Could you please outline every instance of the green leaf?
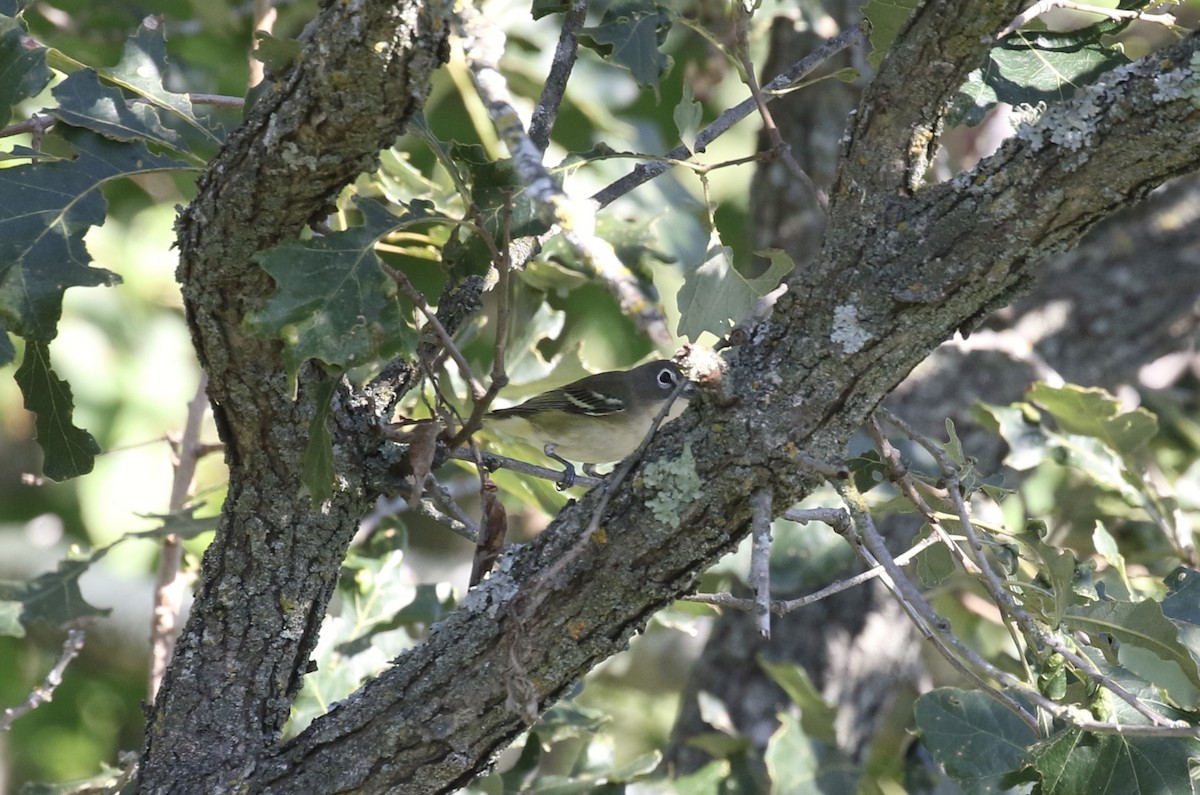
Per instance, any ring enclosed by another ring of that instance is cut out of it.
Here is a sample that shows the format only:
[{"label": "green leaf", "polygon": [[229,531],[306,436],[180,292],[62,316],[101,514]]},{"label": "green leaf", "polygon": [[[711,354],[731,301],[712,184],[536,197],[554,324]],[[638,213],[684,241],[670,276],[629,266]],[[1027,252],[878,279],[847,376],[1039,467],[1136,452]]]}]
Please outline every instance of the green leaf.
[{"label": "green leaf", "polygon": [[49,349],[46,343],[31,341],[27,343],[22,363],[15,374],[15,379],[23,394],[25,408],[34,413],[36,418],[37,440],[43,451],[43,474],[53,480],[60,481],[91,472],[95,457],[101,450],[92,435],[72,424],[73,400],[69,385],[57,377],[50,364]]},{"label": "green leaf", "polygon": [[868,59],[872,67],[877,69],[895,40],[919,4],[919,0],[870,0],[863,8],[863,13],[870,23],[870,36],[871,52]]},{"label": "green leaf", "polygon": [[548,15],[555,13],[564,13],[570,9],[570,4],[569,0],[534,0],[531,8],[532,18],[536,20]]},{"label": "green leaf", "polygon": [[720,759],[709,763],[699,770],[689,775],[674,779],[671,783],[673,795],[719,795],[722,791],[722,785],[730,779],[732,771],[730,763],[726,760]]},{"label": "green leaf", "polygon": [[591,738],[599,728],[611,720],[602,710],[587,707],[571,700],[567,700],[554,705],[539,719],[535,727],[542,742],[546,744],[577,738]]},{"label": "green leaf", "polygon": [[54,338],[64,290],[74,286],[115,285],[120,279],[110,271],[89,266],[90,259],[82,238],[90,226],[103,224],[108,206],[99,189],[110,181],[140,174],[186,168],[185,163],[150,153],[143,144],[116,143],[88,131],[67,127],[60,134],[78,152],[74,160],[61,160],[0,169],[0,321],[11,331],[30,340],[48,341]]},{"label": "green leaf", "polygon": [[1034,468],[1045,459],[1047,451],[1047,441],[1035,409],[1024,404],[1014,404],[1006,406],[978,403],[971,408],[972,418],[983,426],[1001,437],[1007,443],[1008,451],[1002,463],[1018,471],[1024,471]]},{"label": "green leaf", "polygon": [[214,531],[219,523],[219,516],[197,517],[195,513],[204,503],[189,506],[174,514],[138,514],[143,518],[160,520],[160,526],[148,530],[128,534],[122,539],[135,538],[160,540],[172,535],[182,539],[193,539],[205,532]]},{"label": "green leaf", "polygon": [[861,454],[848,459],[846,462],[854,478],[854,482],[857,489],[864,494],[879,485],[886,483],[889,470],[888,466],[876,450],[867,450]]},{"label": "green leaf", "polygon": [[949,775],[962,786],[965,793],[983,795],[1008,791],[1005,776],[1022,767],[1028,746],[1036,739],[1034,732],[1016,715],[982,692],[940,687],[918,698],[914,709],[917,725],[924,744]]},{"label": "green leaf", "polygon": [[40,47],[29,49],[23,45],[24,32],[20,27],[12,26],[0,34],[0,127],[6,127],[12,118],[12,108],[21,101],[38,95],[54,75],[45,63],[45,49]]},{"label": "green leaf", "polygon": [[837,741],[834,723],[837,716],[837,710],[824,701],[804,669],[795,663],[773,663],[760,657],[758,664],[785,692],[794,704],[800,707],[801,723],[804,734],[825,743],[831,747],[836,746]]},{"label": "green leaf", "polygon": [[126,43],[119,63],[110,69],[97,69],[100,76],[131,92],[192,128],[211,144],[219,145],[224,135],[196,116],[190,97],[186,94],[173,93],[165,89],[163,83],[167,68],[165,33],[161,24],[150,27],[142,26]]},{"label": "green leaf", "polygon": [[1092,536],[1093,546],[1096,551],[1117,573],[1121,584],[1125,589],[1127,593],[1133,593],[1133,588],[1127,576],[1125,559],[1120,552],[1116,541],[1100,521],[1096,519],[1095,528]]},{"label": "green leaf", "polygon": [[427,626],[431,625],[442,618],[447,611],[447,605],[438,595],[438,585],[430,583],[417,584],[414,598],[393,616],[393,620],[396,625],[405,626],[420,624]]},{"label": "green leaf", "polygon": [[315,386],[316,394],[313,399],[317,409],[308,427],[308,439],[303,461],[302,483],[314,504],[321,504],[331,495],[335,473],[333,458],[332,440],[327,421],[332,409],[331,402],[337,382],[333,379],[328,379]]},{"label": "green leaf", "polygon": [[404,322],[396,298],[397,286],[381,269],[374,247],[376,239],[404,222],[373,201],[363,201],[358,204],[364,215],[364,225],[318,238],[284,243],[256,256],[260,266],[275,279],[276,289],[263,308],[249,317],[250,326],[263,336],[279,336],[285,343],[284,361],[293,379],[300,364],[312,358],[343,370],[394,352],[414,343],[412,332]]},{"label": "green leaf", "polygon": [[1123,644],[1131,644],[1147,650],[1162,660],[1176,663],[1191,686],[1200,688],[1200,674],[1197,670],[1197,663],[1178,639],[1179,632],[1175,625],[1164,616],[1161,604],[1147,600],[1138,603],[1118,602],[1101,602],[1073,607],[1067,611],[1064,622],[1071,629],[1085,632],[1095,638],[1103,634],[1111,635]]},{"label": "green leaf", "polygon": [[1036,612],[1049,626],[1057,626],[1067,611],[1073,606],[1083,603],[1085,594],[1080,587],[1081,577],[1081,566],[1071,551],[1046,544],[1038,534],[1027,527],[1025,531],[1014,537],[1021,548],[1021,556],[1035,564],[1041,584],[1048,587],[1050,592],[1048,600],[1038,589],[1030,588],[1025,591],[1026,608]]},{"label": "green leaf", "polygon": [[[94,561],[90,558],[81,560],[62,560],[56,571],[45,573],[31,580],[22,582],[0,581],[0,603],[20,603],[20,623],[26,627],[38,622],[57,628],[81,618],[107,615],[112,611],[94,607],[83,598],[79,588],[78,580],[88,569]],[[11,612],[12,607],[8,607],[6,612]]]},{"label": "green leaf", "polygon": [[1114,735],[1098,735],[1070,729],[1034,747],[1030,758],[1041,779],[1041,791],[1045,795],[1076,795],[1080,793],[1099,795],[1180,795],[1193,792],[1189,774],[1189,756],[1195,756],[1200,746],[1195,740],[1168,738],[1123,737]]},{"label": "green leaf", "polygon": [[659,50],[660,36],[669,27],[670,15],[658,4],[644,0],[618,0],[604,12],[599,25],[581,28],[578,39],[580,43],[593,49],[619,66],[627,68],[640,86],[657,87],[658,79],[669,69],[670,59]]},{"label": "green leaf", "polygon": [[254,36],[254,48],[252,52],[252,57],[267,66],[276,74],[282,74],[296,59],[302,51],[302,44],[297,39],[276,37],[263,30],[256,30]]},{"label": "green leaf", "polygon": [[1179,632],[1179,640],[1188,650],[1194,659],[1200,660],[1200,572],[1183,566],[1175,569],[1164,581],[1170,590],[1162,603],[1163,614],[1175,625]]},{"label": "green leaf", "polygon": [[807,736],[795,716],[785,713],[780,716],[780,725],[769,741],[764,758],[771,781],[771,795],[821,795],[825,793],[856,792],[862,771],[839,751]]},{"label": "green leaf", "polygon": [[678,333],[694,342],[705,330],[721,337],[728,331],[732,323],[737,323],[747,316],[759,298],[771,291],[794,266],[791,260],[785,256],[770,256],[776,252],[759,252],[769,257],[770,265],[762,275],[752,278],[743,277],[732,265],[733,252],[730,247],[722,245],[714,233],[706,254],[706,261],[687,276],[677,298],[681,316]]},{"label": "green leaf", "polygon": [[695,137],[699,129],[703,114],[703,107],[701,103],[695,101],[692,85],[686,79],[682,84],[682,98],[673,110],[673,119],[679,134],[679,140],[687,146],[690,151],[694,148]]},{"label": "green leaf", "polygon": [[[0,636],[8,636],[20,638],[25,636],[25,630],[20,621],[20,617],[23,610],[22,602],[4,599],[0,601]],[[0,590],[4,587],[0,582]]]},{"label": "green leaf", "polygon": [[1050,413],[1065,432],[1097,439],[1123,456],[1138,451],[1158,433],[1158,420],[1148,411],[1140,407],[1130,411],[1122,411],[1117,399],[1104,390],[1093,387],[1082,387],[1071,384],[1061,387],[1053,387],[1046,384],[1037,384],[1024,396]]},{"label": "green leaf", "polygon": [[71,125],[91,130],[111,139],[122,141],[148,140],[178,151],[179,134],[163,126],[156,107],[145,103],[126,104],[125,96],[118,88],[102,85],[96,72],[90,69],[76,71],[51,91],[59,103],[58,107],[50,110],[50,114]]},{"label": "green leaf", "polygon": [[1071,46],[1048,49],[1037,40],[1025,38],[1025,34],[1017,32],[990,50],[983,68],[972,71],[952,103],[948,121],[952,124],[978,124],[990,108],[1000,101],[1015,105],[1037,106],[1040,102],[1047,105],[1068,99],[1080,87],[1092,83],[1099,75],[1129,61],[1120,49],[1102,44],[1099,40],[1079,42]]}]

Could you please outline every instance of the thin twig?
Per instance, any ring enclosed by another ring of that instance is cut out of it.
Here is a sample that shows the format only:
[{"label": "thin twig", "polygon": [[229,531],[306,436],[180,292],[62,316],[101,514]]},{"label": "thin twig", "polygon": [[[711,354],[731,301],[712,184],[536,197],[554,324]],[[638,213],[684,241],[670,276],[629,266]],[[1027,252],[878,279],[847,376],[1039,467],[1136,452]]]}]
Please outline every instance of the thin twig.
[{"label": "thin twig", "polygon": [[794,178],[810,191],[820,207],[827,212],[829,207],[829,199],[825,191],[818,187],[793,156],[790,145],[785,142],[767,105],[768,100],[763,93],[757,79],[755,66],[750,57],[748,30],[750,13],[743,4],[739,3],[735,5],[735,30],[737,55],[744,75],[744,79],[757,108],[773,150],[782,160]]},{"label": "thin twig", "polygon": [[454,360],[460,369],[462,377],[468,381],[473,397],[480,398],[487,392],[473,374],[472,369],[446,329],[422,293],[414,287],[405,274],[380,261],[379,264],[384,273],[395,282],[398,288],[424,315],[430,327],[441,342],[444,349]]},{"label": "thin twig", "polygon": [[[937,513],[918,492],[920,481],[913,476],[903,462],[899,452],[883,433],[876,419],[872,418],[865,426],[883,460],[888,466],[888,478],[897,485],[908,500],[926,519],[934,536],[940,540],[965,572],[972,574],[979,574],[978,567],[949,536],[943,527]],[[884,413],[881,408],[877,413]]]},{"label": "thin twig", "polygon": [[1037,623],[1030,614],[1019,605],[1009,592],[986,554],[983,544],[971,518],[963,493],[963,488],[957,466],[941,447],[900,418],[886,412],[882,412],[889,422],[895,425],[930,453],[938,463],[946,483],[948,493],[957,513],[976,563],[982,574],[982,583],[992,600],[1007,619],[1016,622],[1029,645],[1036,649],[1049,648],[1059,653],[1078,670],[1107,689],[1156,726],[1179,727],[1185,724],[1164,717],[1147,706],[1122,686],[1098,670],[1096,666]]},{"label": "thin twig", "polygon": [[[517,459],[489,452],[482,452],[480,457],[483,467],[491,471],[502,468],[518,473],[532,476],[547,480],[558,482],[563,479],[563,471],[539,466]],[[600,485],[604,480],[577,473],[573,485],[590,488]],[[450,457],[460,460],[476,462],[475,456],[470,450],[463,448],[450,451]]]},{"label": "thin twig", "polygon": [[[773,100],[779,92],[793,85],[840,51],[861,43],[865,37],[863,29],[860,25],[850,28],[819,46],[811,53],[771,80],[763,89],[767,101]],[[680,145],[666,154],[663,160],[639,164],[628,174],[592,195],[592,199],[603,207],[637,187],[665,172],[669,168],[668,160],[684,161],[693,156],[694,152],[685,145]],[[752,113],[758,107],[752,96],[724,112],[721,116],[698,133],[695,139],[695,153],[703,152],[707,145]]]},{"label": "thin twig", "polygon": [[7,731],[15,720],[52,699],[54,691],[62,682],[65,669],[82,651],[86,637],[85,631],[77,626],[69,629],[58,658],[44,679],[42,684],[31,691],[23,703],[5,710],[0,716],[0,732]]},{"label": "thin twig", "polygon": [[32,134],[31,149],[39,150],[44,135],[58,121],[53,116],[41,115],[34,113],[27,119],[8,125],[0,130],[0,138],[23,134]]},{"label": "thin twig", "polygon": [[542,152],[546,150],[565,90],[577,56],[577,45],[576,34],[585,21],[589,4],[588,0],[574,0],[565,14],[555,53],[540,97],[531,117],[529,128],[529,138]]},{"label": "thin twig", "polygon": [[[499,392],[510,383],[505,366],[509,324],[510,302],[511,298],[510,277],[512,267],[511,252],[511,202],[506,202],[505,207],[503,238],[504,244],[502,248],[492,244],[494,255],[493,263],[497,271],[497,279],[494,291],[496,295],[495,334],[493,349],[493,359],[489,386],[486,392],[476,399],[470,416],[447,446],[451,449],[457,448],[482,426],[484,417]],[[490,241],[491,237],[485,231],[484,237]]]},{"label": "thin twig", "polygon": [[[879,577],[885,572],[881,565],[877,565],[853,577],[840,580],[810,594],[792,599],[771,601],[770,609],[773,614],[781,616],[798,610]],[[698,593],[684,596],[681,600],[707,604],[749,612],[754,611],[755,600],[733,596],[729,593]],[[910,549],[895,558],[897,565],[906,565],[918,555],[929,547],[940,543],[939,539],[933,536],[928,536],[914,544]]]},{"label": "thin twig", "polygon": [[[179,617],[187,590],[189,578],[182,573],[183,547],[182,540],[173,533],[162,538],[159,562],[156,577],[155,596],[151,629],[151,661],[148,685],[148,699],[152,704],[171,659],[180,630]],[[182,511],[190,493],[198,462],[208,448],[200,443],[200,431],[207,407],[207,373],[201,369],[195,393],[188,404],[184,428],[177,444],[173,445],[173,477],[168,506],[168,514],[177,514]]]},{"label": "thin twig", "polygon": [[457,19],[463,52],[477,92],[484,103],[495,127],[509,150],[514,170],[528,197],[544,221],[559,228],[564,239],[594,276],[607,287],[617,300],[623,314],[632,319],[639,329],[657,343],[665,345],[672,341],[665,317],[628,267],[621,261],[611,243],[596,234],[596,209],[591,201],[572,199],[559,187],[542,162],[543,153],[529,137],[516,110],[506,81],[499,69],[499,61],[504,49],[504,35],[473,6],[465,4],[458,9]]}]

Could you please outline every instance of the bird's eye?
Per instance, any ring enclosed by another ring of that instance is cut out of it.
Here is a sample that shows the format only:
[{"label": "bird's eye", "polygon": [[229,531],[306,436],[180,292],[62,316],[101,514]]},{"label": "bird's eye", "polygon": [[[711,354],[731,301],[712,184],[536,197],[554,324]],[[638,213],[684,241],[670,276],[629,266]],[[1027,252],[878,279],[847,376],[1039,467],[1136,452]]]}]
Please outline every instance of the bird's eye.
[{"label": "bird's eye", "polygon": [[657,378],[659,385],[665,389],[673,389],[677,383],[677,375],[671,368],[664,368],[659,371]]}]

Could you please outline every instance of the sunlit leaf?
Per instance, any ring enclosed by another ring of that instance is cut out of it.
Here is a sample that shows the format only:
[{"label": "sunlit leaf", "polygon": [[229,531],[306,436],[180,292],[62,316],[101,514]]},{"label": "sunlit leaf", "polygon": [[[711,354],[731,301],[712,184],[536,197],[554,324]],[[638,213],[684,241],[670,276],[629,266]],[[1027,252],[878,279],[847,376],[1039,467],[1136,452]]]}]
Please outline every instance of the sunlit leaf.
[{"label": "sunlit leaf", "polygon": [[164,127],[155,107],[146,103],[127,104],[124,96],[118,88],[101,84],[96,72],[90,69],[83,69],[76,72],[54,88],[52,93],[59,105],[49,111],[52,115],[71,125],[91,130],[114,140],[129,141],[144,139],[175,149],[180,140],[179,134]]},{"label": "sunlit leaf", "polygon": [[1196,662],[1179,640],[1177,627],[1164,616],[1162,606],[1156,602],[1148,600],[1140,602],[1100,602],[1072,607],[1067,612],[1064,623],[1072,629],[1085,632],[1095,638],[1103,634],[1111,636],[1123,644],[1130,644],[1144,648],[1163,660],[1175,663],[1194,687],[1200,688],[1200,676]]},{"label": "sunlit leaf", "polygon": [[771,782],[771,795],[817,795],[836,792],[855,792],[863,771],[835,747],[807,736],[797,718],[789,713],[782,713],[780,717],[780,726],[772,736],[764,753],[764,759]]},{"label": "sunlit leaf", "polygon": [[801,723],[804,734],[832,746],[836,746],[837,738],[834,724],[837,716],[837,709],[826,703],[804,669],[795,663],[774,663],[761,658],[757,661],[763,669],[800,709]]},{"label": "sunlit leaf", "polygon": [[714,234],[707,251],[705,261],[688,275],[677,299],[681,316],[678,331],[680,335],[694,341],[705,331],[721,336],[727,332],[732,324],[744,319],[760,298],[770,292],[794,266],[790,259],[784,256],[770,256],[768,269],[758,277],[746,278],[733,267],[733,253],[730,247],[721,244]]},{"label": "sunlit leaf", "polygon": [[130,91],[155,107],[170,114],[181,122],[193,128],[211,144],[221,144],[223,134],[196,115],[190,97],[186,94],[170,92],[164,87],[167,65],[165,39],[163,27],[157,23],[150,27],[144,25],[126,42],[120,62],[110,69],[96,69],[100,76]]},{"label": "sunlit leaf", "polygon": [[1074,386],[1053,387],[1040,382],[1030,390],[1026,397],[1053,415],[1060,428],[1068,433],[1096,438],[1121,455],[1129,455],[1144,446],[1157,432],[1157,421],[1153,414],[1140,407],[1130,411],[1123,411],[1117,399],[1103,389]]},{"label": "sunlit leaf", "polygon": [[[23,610],[23,604],[19,601],[5,599],[0,601],[0,636],[24,637],[25,630],[20,621],[20,617]],[[3,584],[0,584],[0,589],[4,588]]]},{"label": "sunlit leaf", "polygon": [[1095,41],[1058,49],[1047,49],[1025,38],[1019,31],[991,49],[983,67],[972,71],[953,102],[949,121],[953,124],[978,124],[989,109],[999,101],[1011,104],[1035,106],[1060,102],[1072,96],[1079,87],[1092,83],[1100,74],[1129,61],[1120,49]]},{"label": "sunlit leaf", "polygon": [[863,6],[863,14],[870,23],[870,37],[871,51],[868,59],[872,67],[878,68],[899,33],[919,4],[918,0],[871,0]]},{"label": "sunlit leaf", "polygon": [[695,100],[691,83],[685,80],[682,85],[682,98],[673,110],[673,119],[679,134],[679,140],[691,150],[694,146],[695,137],[698,131],[703,114],[703,106]]}]

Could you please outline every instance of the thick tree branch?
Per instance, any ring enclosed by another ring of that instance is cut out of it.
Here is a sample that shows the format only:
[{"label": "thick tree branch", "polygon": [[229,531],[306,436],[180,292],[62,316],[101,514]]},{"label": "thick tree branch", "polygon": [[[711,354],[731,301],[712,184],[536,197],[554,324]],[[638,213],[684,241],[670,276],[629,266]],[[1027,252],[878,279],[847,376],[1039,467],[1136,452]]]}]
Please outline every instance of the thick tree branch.
[{"label": "thick tree branch", "polygon": [[445,59],[448,10],[436,3],[366,0],[356,3],[328,3],[304,35],[304,51],[276,89],[264,95],[201,178],[198,196],[179,218],[180,280],[194,343],[209,378],[209,394],[230,467],[228,494],[216,539],[206,554],[197,598],[150,717],[137,792],[221,792],[255,767],[255,757],[276,741],[305,671],[348,542],[374,496],[355,478],[354,451],[341,447],[334,452],[346,480],[327,503],[315,506],[300,484],[308,424],[329,392],[319,367],[302,367],[295,395],[276,342],[253,336],[243,321],[270,293],[271,281],[252,259],[259,252],[299,234],[306,223],[327,215],[340,189],[373,164],[379,150],[392,142],[424,100],[432,71]]},{"label": "thick tree branch", "polygon": [[[859,111],[851,124],[849,150],[840,179],[833,190],[888,194],[913,191],[921,184],[940,137],[943,116],[951,98],[992,45],[994,34],[1025,5],[1024,0],[1012,0],[983,7],[970,0],[940,0],[920,4],[886,57],[864,95]],[[870,156],[855,158],[855,152],[874,153]]]},{"label": "thick tree branch", "polygon": [[[756,488],[773,488],[778,511],[804,495],[817,479],[803,460],[835,460],[849,436],[893,387],[939,342],[1013,296],[1036,276],[1040,258],[1074,242],[1093,222],[1173,175],[1200,168],[1200,141],[1192,134],[1200,113],[1188,94],[1200,83],[1188,65],[1197,48],[1195,39],[1116,73],[1016,139],[970,174],[907,199],[866,194],[843,179],[823,256],[798,290],[781,297],[772,320],[730,355],[721,390],[735,402],[693,399],[691,408],[657,438],[647,457],[692,471],[699,486],[654,480],[646,463],[638,466],[603,516],[604,537],[586,547],[557,580],[543,581],[544,570],[572,550],[601,498],[597,489],[566,510],[534,544],[512,551],[492,577],[431,633],[431,637],[261,765],[252,782],[264,792],[447,792],[463,785],[488,766],[495,752],[523,731],[524,698],[546,707],[600,660],[622,649],[655,611],[691,588],[704,569],[749,531],[749,496]],[[869,169],[902,157],[904,152],[859,150],[852,140],[850,153]],[[1083,130],[1077,146],[1055,143],[1064,129]]]}]

